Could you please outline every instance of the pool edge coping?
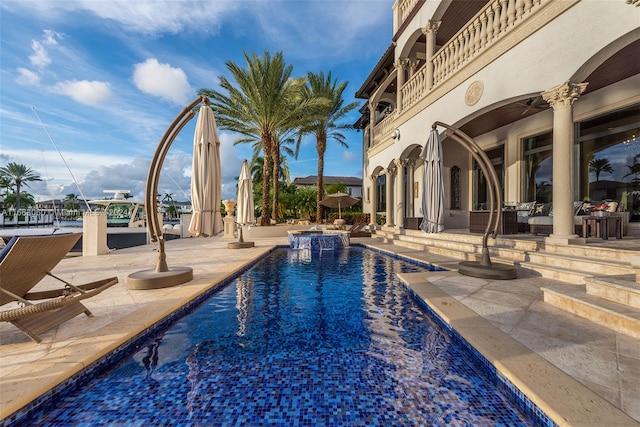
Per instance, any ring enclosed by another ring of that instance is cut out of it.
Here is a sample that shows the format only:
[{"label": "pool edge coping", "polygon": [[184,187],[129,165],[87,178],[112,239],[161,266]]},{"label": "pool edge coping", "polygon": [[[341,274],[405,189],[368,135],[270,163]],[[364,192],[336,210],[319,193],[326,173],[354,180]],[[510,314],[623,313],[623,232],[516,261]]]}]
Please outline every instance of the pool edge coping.
[{"label": "pool edge coping", "polygon": [[429,275],[433,277],[458,273],[452,271],[442,272],[435,271],[423,273],[406,273],[398,275],[399,279],[443,321],[495,368],[497,372],[510,382],[553,421],[560,426],[638,426],[637,422],[618,408],[604,399],[536,353],[492,324],[439,287],[422,277]]}]

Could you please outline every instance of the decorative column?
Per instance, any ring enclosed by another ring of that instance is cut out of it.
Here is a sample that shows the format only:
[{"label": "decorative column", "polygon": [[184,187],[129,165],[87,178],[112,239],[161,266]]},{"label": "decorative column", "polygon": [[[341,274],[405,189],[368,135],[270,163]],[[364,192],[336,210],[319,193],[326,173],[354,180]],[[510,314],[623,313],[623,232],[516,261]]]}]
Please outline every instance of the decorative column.
[{"label": "decorative column", "polygon": [[435,45],[437,31],[440,25],[440,21],[435,21],[429,20],[426,26],[421,29],[423,33],[426,37],[426,84],[426,89],[431,90],[433,86],[434,79],[433,72],[434,74],[433,57],[434,57],[436,44]]},{"label": "decorative column", "polygon": [[408,186],[407,187],[408,192],[407,207],[407,214],[410,218],[415,216],[414,207],[414,189],[413,191],[414,183],[414,175],[415,159],[406,159],[407,175]]},{"label": "decorative column", "polygon": [[404,229],[404,223],[406,199],[405,185],[404,174],[404,168],[406,164],[406,159],[395,159],[394,162],[396,169],[396,196],[397,202],[395,206],[395,211],[396,225],[398,228],[400,230]]},{"label": "decorative column", "polygon": [[546,240],[551,243],[559,244],[584,243],[585,239],[579,239],[575,233],[573,205],[574,195],[574,143],[573,104],[585,90],[587,83],[577,83],[566,82],[540,94],[553,108],[553,190],[553,233]]},{"label": "decorative column", "polygon": [[405,82],[405,71],[407,63],[407,59],[400,59],[394,63],[397,73],[397,85],[396,94],[397,98],[396,103],[397,104],[396,108],[398,112],[402,112],[402,88]]},{"label": "decorative column", "polygon": [[378,175],[370,175],[371,185],[371,190],[370,201],[371,205],[370,210],[370,225],[375,226],[377,225],[377,207],[378,203],[377,196],[377,181]]},{"label": "decorative column", "polygon": [[394,188],[393,183],[394,181],[393,176],[396,169],[392,166],[385,170],[386,176],[386,227],[394,227],[393,216],[393,212]]}]

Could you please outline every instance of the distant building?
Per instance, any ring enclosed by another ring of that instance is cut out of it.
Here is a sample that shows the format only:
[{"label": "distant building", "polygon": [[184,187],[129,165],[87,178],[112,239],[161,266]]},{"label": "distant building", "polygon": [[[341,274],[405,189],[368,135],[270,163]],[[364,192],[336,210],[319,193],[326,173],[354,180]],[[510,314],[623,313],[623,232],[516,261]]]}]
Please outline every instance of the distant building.
[{"label": "distant building", "polygon": [[79,209],[68,209],[64,207],[70,201],[62,199],[51,199],[36,202],[34,208],[41,211],[47,211],[53,213],[56,219],[63,219],[76,218],[82,215],[85,207],[84,203],[80,199],[76,202]]},{"label": "distant building", "polygon": [[[363,182],[362,178],[354,177],[328,176],[323,176],[323,180],[324,184],[329,185],[337,183],[341,183],[345,185],[347,189],[347,193],[354,197],[362,198],[362,186]],[[317,177],[316,175],[293,179],[293,184],[299,188],[317,185]]]}]

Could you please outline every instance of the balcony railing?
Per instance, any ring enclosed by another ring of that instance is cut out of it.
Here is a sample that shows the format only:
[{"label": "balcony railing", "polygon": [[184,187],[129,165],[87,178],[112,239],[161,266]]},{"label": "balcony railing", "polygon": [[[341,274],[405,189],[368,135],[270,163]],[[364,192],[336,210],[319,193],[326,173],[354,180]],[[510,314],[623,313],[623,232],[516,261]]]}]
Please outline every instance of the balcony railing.
[{"label": "balcony railing", "polygon": [[[494,0],[486,5],[473,19],[436,52],[433,59],[433,88],[453,75],[464,65],[471,61],[499,39],[503,37],[534,13],[543,3],[550,0]],[[428,92],[428,84],[426,72],[427,67],[423,66],[400,88],[402,103],[401,107],[403,111],[420,101]],[[406,0],[399,5],[404,7],[413,1]]]},{"label": "balcony railing", "polygon": [[373,134],[373,145],[378,144],[390,138],[393,131],[393,123],[396,116],[396,112],[391,112],[375,126]]},{"label": "balcony railing", "polygon": [[467,26],[463,28],[437,52],[433,59],[434,69],[434,85],[439,84],[455,72],[463,65],[471,60],[490,45],[509,32],[534,12],[541,4],[543,0],[495,0],[490,3],[473,18]]},{"label": "balcony railing", "polygon": [[419,0],[401,0],[398,5],[398,27],[401,26],[408,17],[415,6]]}]

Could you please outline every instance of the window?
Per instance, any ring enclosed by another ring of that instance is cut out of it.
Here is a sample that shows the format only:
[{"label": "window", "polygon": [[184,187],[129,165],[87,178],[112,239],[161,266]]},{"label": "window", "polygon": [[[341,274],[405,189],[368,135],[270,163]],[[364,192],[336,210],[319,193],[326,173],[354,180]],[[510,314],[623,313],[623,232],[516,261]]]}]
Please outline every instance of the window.
[{"label": "window", "polygon": [[[474,161],[474,210],[485,210],[489,208],[489,190],[488,181],[481,169],[475,160]],[[504,160],[504,146],[502,146],[489,150],[485,152],[496,172],[501,189],[504,188],[504,173],[503,168]]]},{"label": "window", "polygon": [[386,175],[381,175],[377,177],[376,184],[376,189],[377,203],[376,212],[386,212]]},{"label": "window", "polygon": [[450,210],[461,210],[461,198],[460,175],[460,168],[457,166],[453,166],[451,169],[451,184],[450,193],[451,191],[450,200]]},{"label": "window", "polygon": [[578,123],[578,191],[581,199],[587,198],[594,201],[608,199],[619,200],[630,213],[630,221],[640,222],[640,104]]},{"label": "window", "polygon": [[552,153],[553,143],[552,132],[527,138],[523,142],[524,149],[525,173],[524,187],[525,200],[530,202],[535,201],[542,203],[548,203],[552,201],[552,178],[553,174],[552,165]]}]

